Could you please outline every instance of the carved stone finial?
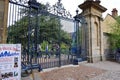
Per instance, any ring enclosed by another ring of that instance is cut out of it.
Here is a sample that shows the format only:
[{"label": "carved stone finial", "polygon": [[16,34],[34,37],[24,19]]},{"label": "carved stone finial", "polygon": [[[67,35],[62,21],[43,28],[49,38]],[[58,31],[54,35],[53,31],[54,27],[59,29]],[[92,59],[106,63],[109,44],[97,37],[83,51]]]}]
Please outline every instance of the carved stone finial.
[{"label": "carved stone finial", "polygon": [[99,4],[101,1],[99,0],[94,1]]}]

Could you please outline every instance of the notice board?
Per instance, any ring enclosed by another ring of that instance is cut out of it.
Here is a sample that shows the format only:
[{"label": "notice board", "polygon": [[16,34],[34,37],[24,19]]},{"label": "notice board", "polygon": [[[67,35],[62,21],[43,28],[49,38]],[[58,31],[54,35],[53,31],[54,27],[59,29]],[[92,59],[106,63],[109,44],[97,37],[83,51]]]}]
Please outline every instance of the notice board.
[{"label": "notice board", "polygon": [[0,44],[0,80],[21,80],[21,44]]}]

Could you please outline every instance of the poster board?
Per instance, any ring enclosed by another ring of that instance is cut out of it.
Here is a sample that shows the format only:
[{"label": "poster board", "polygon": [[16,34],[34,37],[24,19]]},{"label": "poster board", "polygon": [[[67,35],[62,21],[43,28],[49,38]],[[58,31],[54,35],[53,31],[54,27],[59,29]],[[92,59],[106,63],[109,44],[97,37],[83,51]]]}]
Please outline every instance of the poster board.
[{"label": "poster board", "polygon": [[0,80],[21,80],[21,44],[0,44]]}]

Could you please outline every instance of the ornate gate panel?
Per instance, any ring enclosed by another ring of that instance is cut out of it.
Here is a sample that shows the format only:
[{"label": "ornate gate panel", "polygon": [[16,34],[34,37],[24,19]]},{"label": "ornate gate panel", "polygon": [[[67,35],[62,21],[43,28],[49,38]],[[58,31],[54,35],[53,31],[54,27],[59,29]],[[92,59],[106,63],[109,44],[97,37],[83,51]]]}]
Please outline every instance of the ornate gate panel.
[{"label": "ornate gate panel", "polygon": [[[58,67],[59,66],[70,64],[72,63],[75,56],[74,57],[71,53],[72,36],[75,31],[73,30],[73,32],[65,31],[70,27],[69,22],[73,25],[72,28],[74,29],[74,21],[72,18],[72,17],[69,12],[65,10],[62,4],[59,0],[55,5],[51,6],[48,4],[44,5],[39,3],[34,0],[27,1],[27,0],[24,1],[20,0],[10,0],[9,6],[8,21],[8,32],[7,43],[18,43],[22,44],[22,62],[30,63],[35,64],[40,64],[42,68]],[[69,27],[66,29],[64,28]],[[65,22],[66,21],[68,22]]]}]

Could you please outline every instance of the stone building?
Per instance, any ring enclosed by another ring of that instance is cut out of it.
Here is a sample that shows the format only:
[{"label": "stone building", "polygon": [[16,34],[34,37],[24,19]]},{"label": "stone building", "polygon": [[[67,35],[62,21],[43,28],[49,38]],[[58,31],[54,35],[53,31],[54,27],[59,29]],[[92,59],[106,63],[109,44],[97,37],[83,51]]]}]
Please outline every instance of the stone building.
[{"label": "stone building", "polygon": [[85,17],[87,23],[85,24],[87,25],[81,25],[83,26],[82,29],[82,50],[83,50],[87,49],[86,50],[88,62],[96,62],[106,60],[106,53],[108,53],[109,49],[109,45],[107,41],[108,37],[108,35],[106,34],[110,33],[110,25],[116,22],[115,18],[113,18],[117,16],[117,11],[118,10],[114,9],[113,8],[112,15],[108,14],[107,15],[104,20],[102,17],[102,13],[106,11],[107,9],[101,5],[100,4],[100,0],[85,0],[84,3],[80,4],[79,7],[83,11],[79,14]]},{"label": "stone building", "polygon": [[[104,53],[105,55],[112,52],[110,50],[109,47],[109,40],[108,42],[109,35],[111,31],[111,28],[114,23],[116,23],[116,19],[114,19],[118,16],[118,12],[115,7],[111,12],[113,13],[111,14],[107,14],[104,20],[103,20],[101,25],[102,25],[103,39],[103,45],[104,43],[103,47]],[[105,58],[104,57],[104,59],[105,59]]]}]

